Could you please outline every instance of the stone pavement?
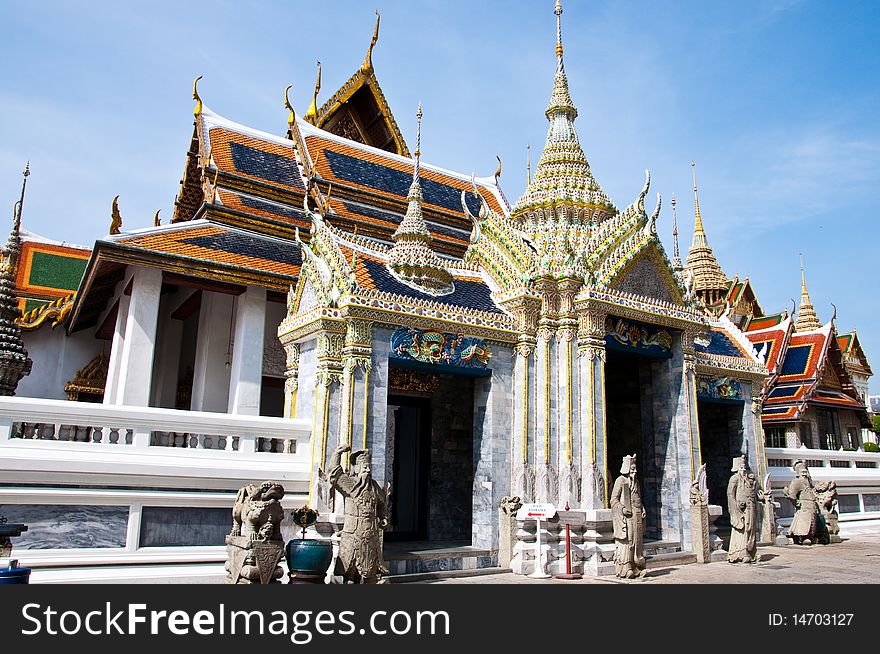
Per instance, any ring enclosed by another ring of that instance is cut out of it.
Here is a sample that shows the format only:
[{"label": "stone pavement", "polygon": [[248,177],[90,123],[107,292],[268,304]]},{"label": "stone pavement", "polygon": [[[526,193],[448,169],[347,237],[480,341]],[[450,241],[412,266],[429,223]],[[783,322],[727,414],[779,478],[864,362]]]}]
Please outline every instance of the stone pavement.
[{"label": "stone pavement", "polygon": [[432,584],[691,584],[699,583],[744,584],[795,584],[802,583],[853,584],[880,583],[880,530],[845,533],[843,543],[826,546],[775,546],[759,547],[760,562],[756,564],[730,564],[725,561],[706,564],[675,565],[662,567],[649,567],[645,577],[639,580],[621,580],[614,577],[586,578],[582,580],[533,579],[510,573],[504,573],[481,576],[440,579],[421,582]]}]

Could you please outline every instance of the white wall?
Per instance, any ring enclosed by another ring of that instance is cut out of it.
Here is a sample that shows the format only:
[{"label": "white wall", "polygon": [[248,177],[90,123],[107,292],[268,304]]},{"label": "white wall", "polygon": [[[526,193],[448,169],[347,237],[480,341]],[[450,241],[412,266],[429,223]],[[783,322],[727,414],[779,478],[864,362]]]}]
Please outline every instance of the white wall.
[{"label": "white wall", "polygon": [[20,381],[16,392],[16,396],[50,399],[68,399],[63,387],[69,381],[105,347],[109,350],[109,342],[95,339],[95,328],[75,332],[72,336],[67,336],[64,327],[60,326],[54,329],[47,325],[34,331],[22,333],[22,338],[33,364],[31,374]]}]

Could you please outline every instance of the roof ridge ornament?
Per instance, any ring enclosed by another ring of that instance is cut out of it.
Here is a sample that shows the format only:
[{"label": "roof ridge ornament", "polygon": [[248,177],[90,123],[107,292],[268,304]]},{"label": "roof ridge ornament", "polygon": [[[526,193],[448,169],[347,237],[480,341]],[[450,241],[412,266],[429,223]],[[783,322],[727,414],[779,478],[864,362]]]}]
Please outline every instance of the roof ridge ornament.
[{"label": "roof ridge ornament", "polygon": [[289,110],[288,123],[289,129],[292,129],[294,125],[296,117],[295,111],[289,99],[289,92],[293,85],[294,84],[288,84],[284,92],[284,107]]},{"label": "roof ridge ornament", "polygon": [[203,104],[202,100],[199,95],[197,86],[199,81],[204,77],[200,75],[195,78],[193,82],[193,86],[192,97],[196,101],[196,105],[193,112],[194,116],[198,117],[201,115],[203,108]]},{"label": "roof ridge ornament", "polygon": [[321,88],[321,62],[317,60],[317,77],[315,87],[311,104],[304,117],[306,121],[313,125],[317,123],[318,113],[317,99]]},{"label": "roof ridge ornament", "polygon": [[373,37],[372,38],[363,63],[361,68],[366,72],[370,72],[373,70],[372,57],[371,59],[372,52],[378,41],[379,35],[380,18],[381,18],[378,8],[376,11],[376,19]]},{"label": "roof ridge ornament", "polygon": [[120,234],[123,223],[118,204],[119,195],[116,195],[113,200],[111,211],[111,221],[109,229],[109,235],[116,235]]}]

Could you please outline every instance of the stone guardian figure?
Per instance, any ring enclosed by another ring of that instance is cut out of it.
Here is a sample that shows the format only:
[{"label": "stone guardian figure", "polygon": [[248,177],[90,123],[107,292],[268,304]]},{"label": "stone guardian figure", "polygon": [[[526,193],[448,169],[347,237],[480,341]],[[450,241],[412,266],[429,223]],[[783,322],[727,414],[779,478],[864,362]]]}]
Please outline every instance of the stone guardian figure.
[{"label": "stone guardian figure", "polygon": [[616,545],[613,560],[615,564],[617,577],[622,578],[644,577],[646,570],[646,562],[643,545],[645,512],[640,495],[636,472],[636,454],[624,456],[619,476],[615,481],[611,494],[610,503],[612,513],[614,536]]},{"label": "stone guardian figure", "polygon": [[727,496],[731,527],[731,532],[728,556],[728,563],[758,563],[757,548],[757,500],[764,500],[764,492],[757,485],[756,476],[749,470],[745,457],[741,456],[733,460],[732,475],[728,483]]},{"label": "stone guardian figure", "polygon": [[818,524],[817,516],[818,506],[812,480],[808,468],[803,460],[796,460],[793,465],[796,476],[783,490],[783,494],[792,502],[796,510],[789,531],[786,535],[791,538],[795,544],[811,545],[815,542]]},{"label": "stone guardian figure", "polygon": [[333,452],[330,463],[329,480],[332,488],[339,491],[344,498],[344,521],[334,575],[343,576],[344,583],[381,583],[382,576],[388,574],[382,555],[382,531],[388,527],[387,490],[382,488],[371,476],[371,456],[369,450],[359,450],[350,455],[350,472],[346,473],[343,469],[341,461],[342,454],[351,450],[350,445],[340,444]]}]

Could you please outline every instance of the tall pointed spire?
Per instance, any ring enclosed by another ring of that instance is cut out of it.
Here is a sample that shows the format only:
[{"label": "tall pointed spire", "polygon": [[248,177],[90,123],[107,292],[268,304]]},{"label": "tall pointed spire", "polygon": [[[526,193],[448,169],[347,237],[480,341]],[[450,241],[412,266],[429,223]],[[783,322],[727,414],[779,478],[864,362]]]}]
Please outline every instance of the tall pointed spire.
[{"label": "tall pointed spire", "polygon": [[795,332],[811,331],[818,329],[822,326],[809,297],[805,280],[805,276],[802,253],[800,253],[800,262],[802,281],[802,291],[801,302],[795,325]]},{"label": "tall pointed spire", "polygon": [[[556,0],[554,12],[556,16],[556,66],[552,93],[545,114],[550,124],[544,148],[536,169],[523,195],[513,208],[512,216],[526,224],[535,223],[543,216],[544,209],[551,206],[560,220],[585,223],[606,219],[616,214],[617,210],[593,177],[588,163],[574,127],[578,112],[572,101],[564,66],[561,16],[563,11],[561,1]],[[536,231],[541,228],[532,224]]]},{"label": "tall pointed spire", "polygon": [[15,204],[12,229],[4,253],[3,261],[0,267],[0,396],[14,396],[19,381],[31,372],[32,362],[24,346],[18,321],[21,317],[15,282],[17,274],[17,266],[21,248],[20,225],[27,180],[30,173],[28,164],[23,173],[23,182],[20,200]]},{"label": "tall pointed spire", "polygon": [[683,268],[682,262],[680,256],[679,241],[678,237],[677,220],[676,208],[677,202],[673,192],[671,199],[671,201],[673,224],[673,237],[674,245],[673,268],[676,272],[681,271]]},{"label": "tall pointed spire", "polygon": [[423,292],[433,295],[444,295],[454,291],[452,276],[443,264],[441,259],[431,247],[432,238],[424,220],[422,208],[423,197],[420,181],[420,148],[422,109],[420,103],[417,114],[417,137],[413,175],[413,179],[408,194],[408,208],[403,220],[393,235],[394,244],[389,253],[388,264],[390,270],[399,280]]},{"label": "tall pointed spire", "polygon": [[724,297],[728,287],[727,278],[716,258],[706,236],[699,207],[698,194],[694,161],[691,162],[694,184],[695,208],[695,224],[692,244],[686,260],[686,269],[694,273],[694,288],[706,305],[715,305]]}]

